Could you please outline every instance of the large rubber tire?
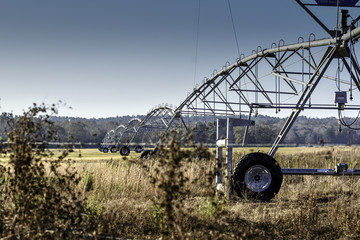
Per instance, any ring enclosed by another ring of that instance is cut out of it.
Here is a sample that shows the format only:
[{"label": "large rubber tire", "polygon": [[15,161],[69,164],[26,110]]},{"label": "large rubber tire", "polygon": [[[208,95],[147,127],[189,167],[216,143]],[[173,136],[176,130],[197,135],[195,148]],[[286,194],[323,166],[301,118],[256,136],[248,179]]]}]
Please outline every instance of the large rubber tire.
[{"label": "large rubber tire", "polygon": [[233,173],[231,180],[232,188],[237,194],[239,197],[252,200],[259,200],[268,201],[274,197],[279,191],[283,180],[283,175],[280,167],[276,160],[270,156],[263,153],[257,152],[248,154],[241,158],[239,162],[235,165]]},{"label": "large rubber tire", "polygon": [[106,147],[105,147],[101,150],[105,153],[108,153],[109,149]]},{"label": "large rubber tire", "polygon": [[126,156],[130,154],[130,150],[129,147],[125,146],[123,146],[122,148],[121,146],[119,153],[120,151],[120,155]]},{"label": "large rubber tire", "polygon": [[110,149],[111,154],[112,153],[116,153],[117,151],[117,150],[116,146],[112,146]]}]

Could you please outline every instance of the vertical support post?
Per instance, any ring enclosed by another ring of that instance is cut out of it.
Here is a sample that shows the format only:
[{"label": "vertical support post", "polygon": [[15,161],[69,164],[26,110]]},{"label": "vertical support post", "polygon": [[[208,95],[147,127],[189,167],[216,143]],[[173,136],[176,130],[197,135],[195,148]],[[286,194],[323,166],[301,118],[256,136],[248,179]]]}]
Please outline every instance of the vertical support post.
[{"label": "vertical support post", "polygon": [[[222,188],[222,156],[223,150],[222,152],[222,147],[217,146],[216,149],[216,167],[217,165],[216,172],[216,184],[217,190],[221,190],[217,188]],[[217,127],[216,128],[216,139],[217,141],[224,137],[223,122],[221,119],[217,119],[216,122]]]},{"label": "vertical support post", "polygon": [[217,166],[216,173],[216,186],[218,186],[218,184],[222,184],[222,148],[218,147],[216,149],[216,163],[217,161],[216,168]]},{"label": "vertical support post", "polygon": [[226,186],[228,191],[228,196],[230,200],[232,194],[231,183],[232,170],[233,154],[233,146],[235,142],[234,139],[234,135],[233,128],[236,126],[248,126],[253,125],[256,123],[250,120],[230,118],[225,119],[217,119],[217,128],[216,135],[217,139],[216,146],[216,159],[217,163],[216,176],[216,190],[224,192],[224,187],[222,183],[222,148],[226,148],[226,164],[227,168],[226,175],[228,181]]},{"label": "vertical support post", "polygon": [[[229,123],[231,122],[231,119],[227,118],[228,119],[217,119],[217,130],[216,134],[217,136],[216,159],[217,163],[216,176],[216,189],[225,193],[225,189],[227,189],[229,198],[231,197],[230,181],[232,164],[232,146],[230,150],[229,149],[228,138],[229,134],[233,136],[232,129],[232,122],[230,127]],[[222,182],[223,178],[222,173],[222,155],[224,146],[226,149],[226,159],[227,169],[226,176],[227,180],[226,187],[224,186]]]},{"label": "vertical support post", "polygon": [[231,198],[232,191],[231,186],[232,166],[233,150],[234,137],[233,130],[233,123],[232,119],[228,118],[227,117],[226,136],[226,160],[227,168],[228,188],[228,193],[229,201]]}]

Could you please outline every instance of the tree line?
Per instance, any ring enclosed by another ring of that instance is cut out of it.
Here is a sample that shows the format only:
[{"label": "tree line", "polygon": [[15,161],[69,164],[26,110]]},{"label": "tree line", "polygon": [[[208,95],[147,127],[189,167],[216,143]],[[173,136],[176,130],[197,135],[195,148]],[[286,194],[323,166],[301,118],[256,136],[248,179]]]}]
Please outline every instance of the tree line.
[{"label": "tree line", "polygon": [[[355,130],[344,127],[340,127],[337,119],[333,117],[329,118],[312,118],[301,116],[297,120],[282,143],[288,144],[303,144],[307,145],[326,144],[345,144],[347,145],[360,144],[360,132]],[[114,129],[122,124],[126,125],[130,119],[136,117],[142,119],[143,115],[131,116],[127,115],[108,118],[95,118],[89,119],[85,118],[67,117],[53,116],[51,119],[56,127],[58,134],[57,142],[76,142],[100,144],[108,131]],[[249,127],[246,139],[246,144],[271,144],[277,136],[286,120],[285,118],[272,117],[259,115],[255,119],[255,125]],[[216,122],[214,118],[193,117],[189,117],[185,122],[190,125],[192,140],[195,142],[214,144],[216,140]],[[2,114],[0,117],[0,141],[7,141],[6,133],[7,131],[7,123],[10,118],[17,117],[10,114]],[[244,136],[245,127],[234,127],[235,144],[241,144]],[[153,139],[157,139],[160,133],[160,130],[154,131],[147,132]],[[185,141],[188,135],[185,129],[178,129]],[[354,119],[347,119],[348,123]]]}]

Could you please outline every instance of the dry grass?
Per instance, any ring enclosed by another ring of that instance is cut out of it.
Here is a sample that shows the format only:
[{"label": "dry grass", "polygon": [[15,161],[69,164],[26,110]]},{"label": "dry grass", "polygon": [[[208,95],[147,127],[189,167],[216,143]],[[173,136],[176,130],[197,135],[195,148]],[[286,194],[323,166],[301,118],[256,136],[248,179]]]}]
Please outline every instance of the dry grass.
[{"label": "dry grass", "polygon": [[[46,112],[48,107],[35,105],[21,117],[10,119],[8,124],[12,127],[8,134],[11,144],[0,164],[0,239],[107,239],[111,237],[142,239],[346,239],[360,239],[360,185],[358,177],[285,176],[282,188],[271,202],[258,202],[239,199],[235,196],[230,200],[221,194],[215,195],[215,158],[213,154],[200,146],[189,149],[181,149],[176,132],[172,134],[166,148],[160,147],[154,159],[144,160],[134,155],[126,158],[108,154],[105,159],[99,152],[84,150],[73,152],[64,151],[52,153],[45,145],[57,136],[54,127],[47,114],[39,119],[38,115]],[[333,168],[338,162],[346,163],[352,168],[360,168],[360,147],[345,147],[343,148],[311,148],[307,150],[288,149],[281,151],[275,156],[281,167],[320,168]],[[237,149],[234,155],[234,164],[245,154],[256,149]],[[75,161],[68,167],[62,162],[69,158]],[[55,112],[53,104],[50,109]]]},{"label": "dry grass", "polygon": [[[195,156],[199,149],[179,149],[175,144],[170,147],[169,151],[162,149],[161,155],[154,159],[143,160],[137,155],[124,158],[113,155],[101,155],[93,150],[82,150],[78,152],[71,153],[70,158],[75,160],[72,166],[82,179],[74,191],[79,191],[85,201],[86,219],[91,220],[86,226],[89,233],[80,238],[93,239],[109,236],[138,239],[360,239],[360,183],[358,177],[302,176],[285,176],[280,193],[270,202],[257,202],[242,200],[233,195],[232,201],[214,193],[214,175],[215,161],[213,153],[206,158],[200,159]],[[339,162],[347,163],[351,167],[359,168],[360,148],[356,147],[342,148],[316,148],[281,151],[275,156],[282,167],[332,168]],[[238,150],[234,157],[234,164],[249,150]]]},{"label": "dry grass", "polygon": [[[163,210],[156,204],[161,196],[161,191],[156,184],[151,183],[150,179],[156,176],[160,177],[159,167],[164,167],[155,159],[143,161],[137,157],[123,159],[91,163],[83,162],[75,164],[77,171],[82,173],[81,190],[91,201],[95,202],[100,209],[96,216],[101,220],[96,229],[98,235],[109,235],[142,239],[153,239],[158,237],[180,239],[287,239],[358,239],[360,235],[360,184],[358,177],[302,176],[285,176],[282,187],[278,195],[270,202],[251,202],[234,198],[231,202],[211,194],[213,189],[208,183],[215,166],[214,159],[204,160],[194,159],[190,161],[186,160],[178,171],[182,171],[187,179],[182,190],[187,193],[173,200],[175,223],[171,231],[163,231],[160,223],[163,216]],[[300,151],[300,153],[279,153],[276,157],[282,167],[314,167],[333,168],[337,162],[345,162],[352,166],[359,166],[360,149],[356,147],[350,148],[331,148],[313,153],[309,151]]]}]

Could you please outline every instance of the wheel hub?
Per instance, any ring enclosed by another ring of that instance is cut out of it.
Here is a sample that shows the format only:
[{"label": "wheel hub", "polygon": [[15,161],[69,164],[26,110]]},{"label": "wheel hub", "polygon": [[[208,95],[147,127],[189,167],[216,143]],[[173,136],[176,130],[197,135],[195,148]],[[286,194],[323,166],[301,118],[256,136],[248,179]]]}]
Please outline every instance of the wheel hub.
[{"label": "wheel hub", "polygon": [[245,174],[245,183],[247,187],[248,188],[252,191],[257,192],[261,192],[266,190],[270,185],[272,180],[270,171],[265,167],[261,165],[254,165],[247,170]]}]

